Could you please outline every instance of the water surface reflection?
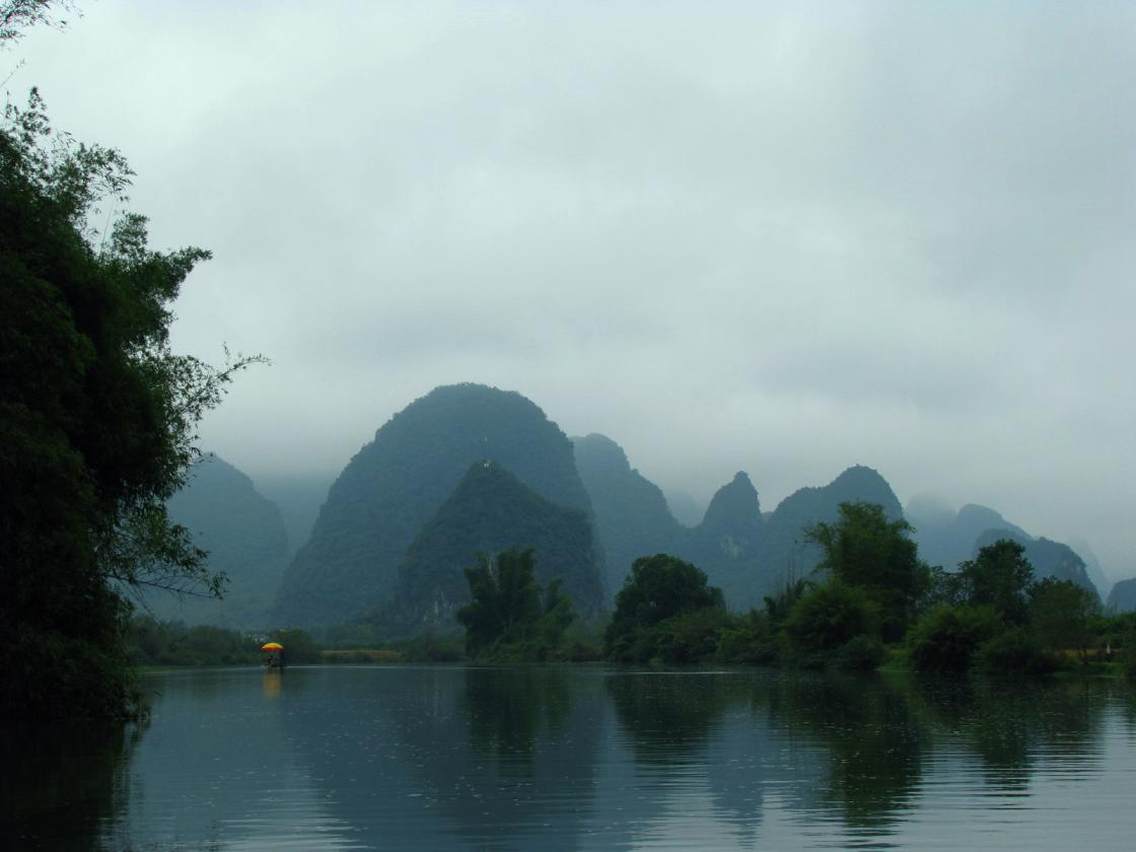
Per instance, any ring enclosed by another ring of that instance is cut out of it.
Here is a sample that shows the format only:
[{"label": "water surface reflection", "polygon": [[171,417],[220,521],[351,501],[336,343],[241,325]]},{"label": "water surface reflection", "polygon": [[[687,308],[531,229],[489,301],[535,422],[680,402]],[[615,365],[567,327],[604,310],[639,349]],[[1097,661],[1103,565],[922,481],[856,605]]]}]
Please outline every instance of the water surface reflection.
[{"label": "water surface reflection", "polygon": [[1136,775],[1136,701],[1129,686],[1112,681],[1067,681],[1045,685],[805,675],[753,671],[671,673],[615,671],[586,667],[356,667],[174,672],[153,677],[154,713],[148,729],[64,726],[7,737],[0,756],[13,771],[3,777],[3,839],[29,848],[400,849],[622,849],[778,847],[1065,848],[1128,848],[1136,820],[1126,800]]}]

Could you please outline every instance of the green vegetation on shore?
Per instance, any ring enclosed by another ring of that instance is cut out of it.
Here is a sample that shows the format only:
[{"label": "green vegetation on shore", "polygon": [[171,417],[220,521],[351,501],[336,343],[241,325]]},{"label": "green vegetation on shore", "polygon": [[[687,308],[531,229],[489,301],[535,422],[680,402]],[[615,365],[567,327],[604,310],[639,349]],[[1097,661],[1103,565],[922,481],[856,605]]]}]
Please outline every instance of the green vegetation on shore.
[{"label": "green vegetation on shore", "polygon": [[[890,520],[878,504],[841,503],[837,522],[816,524],[806,530],[806,539],[823,550],[823,562],[810,578],[787,582],[777,594],[765,598],[764,608],[739,615],[726,610],[722,594],[696,566],[665,553],[636,559],[604,632],[603,653],[608,662],[671,665],[725,663],[864,670],[887,666],[942,673],[1042,674],[1105,663],[1136,676],[1136,616],[1104,616],[1095,595],[1073,582],[1048,578],[1036,581],[1022,545],[1014,540],[996,540],[951,574],[920,561],[909,523]],[[552,635],[541,632],[539,592],[532,582],[531,552],[522,571],[513,552],[500,556],[494,573],[487,562],[467,572],[474,603],[463,612],[471,658],[502,660],[570,659]]]},{"label": "green vegetation on shore", "polygon": [[144,665],[198,665],[251,663],[260,659],[259,644],[269,637],[285,645],[288,662],[358,663],[443,662],[507,663],[600,661],[667,666],[728,664],[853,671],[886,670],[949,674],[980,672],[1002,675],[1039,675],[1062,671],[1136,676],[1136,614],[1104,616],[1095,597],[1077,584],[1051,578],[1035,581],[1022,544],[1004,539],[983,548],[953,574],[929,567],[919,559],[907,522],[890,520],[878,505],[845,502],[836,523],[813,525],[805,535],[825,553],[820,568],[810,578],[789,581],[759,609],[740,614],[726,610],[722,594],[695,565],[664,553],[638,559],[617,598],[615,610],[604,623],[581,623],[556,580],[541,588],[532,550],[506,550],[465,570],[471,601],[456,614],[466,634],[428,632],[408,640],[384,641],[368,623],[346,624],[323,633],[319,642],[300,629],[258,635],[136,618],[131,627],[131,658]]},{"label": "green vegetation on shore", "polygon": [[543,588],[537,581],[534,551],[509,549],[464,570],[472,601],[456,613],[463,631],[427,631],[412,638],[388,639],[367,621],[348,623],[313,635],[298,629],[249,633],[135,617],[128,632],[130,659],[140,665],[230,665],[260,662],[260,644],[270,638],[285,645],[287,662],[340,664],[594,662],[659,666],[752,665],[792,668],[956,674],[1038,675],[1062,672],[1136,676],[1136,614],[1105,615],[1094,595],[1075,583],[1046,578],[1037,582],[1020,542],[999,539],[950,573],[921,562],[907,522],[890,520],[880,506],[863,503],[843,503],[836,523],[812,525],[804,534],[825,554],[818,570],[808,578],[788,581],[758,609],[736,614],[725,607],[722,593],[697,566],[666,553],[637,559],[606,620],[584,622],[577,618],[572,602],[554,579]]},{"label": "green vegetation on shore", "polygon": [[117,150],[77,142],[51,129],[41,98],[33,88],[25,110],[8,103],[0,125],[0,301],[0,558],[6,588],[0,600],[0,643],[9,659],[0,693],[0,716],[127,715],[138,711],[125,642],[130,596],[142,589],[164,589],[183,594],[220,595],[226,578],[209,570],[186,529],[170,521],[166,502],[182,485],[195,454],[196,423],[219,402],[232,375],[255,359],[240,359],[221,370],[172,351],[169,341],[172,305],[187,274],[210,253],[194,247],[159,253],[149,247],[146,218],[130,212],[111,219],[98,211],[101,202],[121,211],[133,173]]}]

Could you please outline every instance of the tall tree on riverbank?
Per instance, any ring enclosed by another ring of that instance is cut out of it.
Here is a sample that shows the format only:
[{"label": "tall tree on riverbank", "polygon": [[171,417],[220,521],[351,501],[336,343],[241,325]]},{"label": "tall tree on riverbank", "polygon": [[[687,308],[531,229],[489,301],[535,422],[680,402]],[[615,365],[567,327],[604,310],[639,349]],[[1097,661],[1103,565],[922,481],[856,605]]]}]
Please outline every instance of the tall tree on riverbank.
[{"label": "tall tree on riverbank", "polygon": [[839,505],[839,520],[833,524],[819,523],[806,530],[806,538],[823,548],[824,556],[820,568],[848,586],[862,588],[880,608],[882,638],[886,641],[895,641],[902,637],[915,611],[916,603],[929,584],[929,568],[918,558],[917,547],[910,535],[912,528],[905,520],[890,520],[880,505],[861,502],[846,502]]},{"label": "tall tree on riverbank", "polygon": [[[689,634],[695,635],[694,645],[712,641],[725,622],[726,613],[723,595],[719,588],[709,585],[706,573],[694,565],[666,553],[638,558],[633,564],[630,574],[616,597],[616,609],[605,631],[604,642],[605,657],[618,662],[646,661],[657,655],[665,659],[672,656],[667,650],[670,645],[690,645]],[[686,662],[694,659],[670,659],[669,662]],[[696,657],[683,651],[681,657]]]},{"label": "tall tree on riverbank", "polygon": [[457,619],[466,629],[466,651],[473,657],[482,656],[501,659],[542,660],[555,649],[565,630],[576,619],[571,601],[561,590],[560,580],[554,577],[543,592],[536,580],[533,549],[501,551],[494,560],[482,555],[476,566],[465,570],[472,601],[457,612]]},{"label": "tall tree on riverbank", "polygon": [[131,685],[121,637],[128,606],[119,593],[131,587],[155,586],[185,593],[220,594],[224,578],[208,573],[186,530],[169,522],[164,502],[183,484],[185,471],[195,455],[196,423],[217,403],[235,373],[259,358],[238,358],[219,371],[191,357],[174,355],[169,347],[170,306],[191,269],[210,254],[194,247],[163,253],[148,248],[146,220],[137,214],[123,214],[106,233],[98,234],[90,220],[101,201],[124,204],[132,173],[117,150],[75,143],[68,135],[52,133],[39,94],[33,90],[26,111],[8,106],[0,132],[0,364],[0,573],[5,585],[0,601],[0,643],[6,650],[8,670],[0,688],[0,713],[7,715],[58,713],[112,715],[128,711]]}]

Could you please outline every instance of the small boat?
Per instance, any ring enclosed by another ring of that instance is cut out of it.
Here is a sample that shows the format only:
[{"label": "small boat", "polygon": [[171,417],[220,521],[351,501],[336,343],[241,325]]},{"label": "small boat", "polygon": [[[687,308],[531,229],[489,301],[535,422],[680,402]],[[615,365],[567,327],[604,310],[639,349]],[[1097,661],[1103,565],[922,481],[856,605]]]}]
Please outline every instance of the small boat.
[{"label": "small boat", "polygon": [[264,664],[266,668],[282,668],[284,664],[283,654],[284,650],[284,646],[276,642],[268,642],[261,646],[261,651],[265,654],[264,659]]}]

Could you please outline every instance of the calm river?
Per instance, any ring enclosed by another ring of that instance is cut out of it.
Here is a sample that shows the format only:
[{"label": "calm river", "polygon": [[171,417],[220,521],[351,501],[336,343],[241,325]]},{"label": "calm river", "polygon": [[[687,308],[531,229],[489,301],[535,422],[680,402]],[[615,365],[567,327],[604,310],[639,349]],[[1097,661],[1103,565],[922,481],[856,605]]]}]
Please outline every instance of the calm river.
[{"label": "calm river", "polygon": [[257,669],[187,670],[150,676],[146,683],[155,694],[151,721],[124,729],[82,725],[4,732],[0,844],[3,848],[276,850],[281,849],[763,849],[840,848],[1130,850],[1136,843],[1136,689],[1116,681],[1063,682],[1041,687],[791,675],[767,672],[634,673],[591,668],[313,667],[266,673]]}]

